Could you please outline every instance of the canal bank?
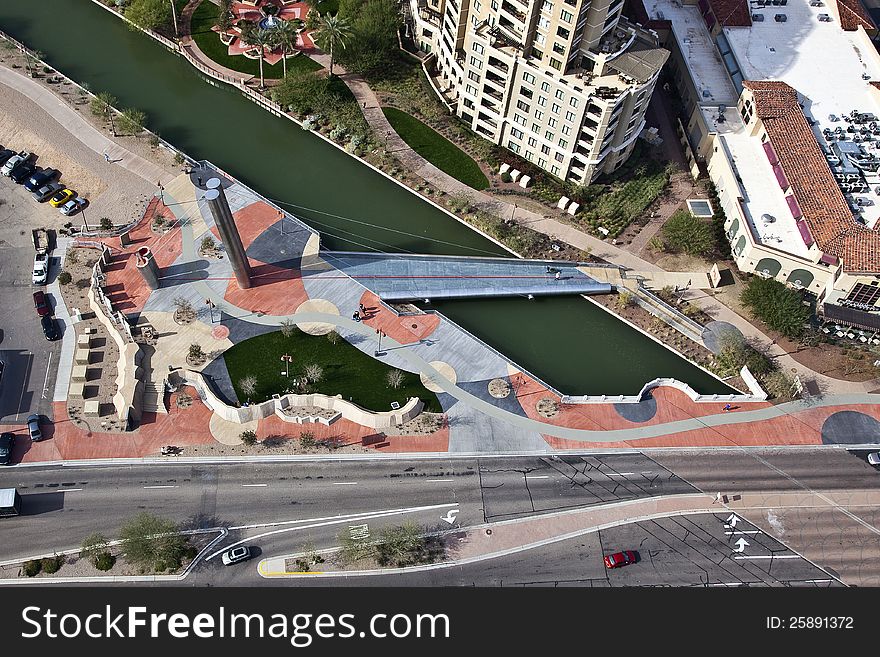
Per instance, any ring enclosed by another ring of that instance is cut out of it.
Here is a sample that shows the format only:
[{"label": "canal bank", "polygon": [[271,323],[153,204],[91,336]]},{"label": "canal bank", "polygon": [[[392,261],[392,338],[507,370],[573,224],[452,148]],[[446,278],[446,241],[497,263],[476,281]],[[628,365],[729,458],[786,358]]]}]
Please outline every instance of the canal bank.
[{"label": "canal bank", "polygon": [[[322,232],[325,245],[337,249],[468,255],[505,255],[500,247],[318,138],[255,106],[232,89],[207,86],[193,68],[151,40],[129,30],[121,21],[85,0],[58,0],[55,7],[67,17],[63,26],[40,21],[23,6],[0,6],[2,29],[45,53],[48,61],[95,91],[108,90],[120,99],[120,105],[145,110],[150,128],[194,157],[209,158],[273,200],[296,207],[296,214]],[[464,302],[435,307],[559,389],[574,394],[635,394],[647,380],[668,375],[686,382],[702,393],[728,392],[726,385],[580,298],[533,301],[521,300]]]}]

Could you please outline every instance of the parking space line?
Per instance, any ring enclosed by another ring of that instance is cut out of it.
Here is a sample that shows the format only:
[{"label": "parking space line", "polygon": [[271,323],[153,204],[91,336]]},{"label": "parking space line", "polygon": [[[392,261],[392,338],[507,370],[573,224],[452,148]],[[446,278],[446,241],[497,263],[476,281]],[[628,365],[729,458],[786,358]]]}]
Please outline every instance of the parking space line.
[{"label": "parking space line", "polygon": [[256,484],[243,484],[240,486],[245,487],[266,487],[269,485],[265,483],[258,483]]},{"label": "parking space line", "polygon": [[333,485],[357,485],[357,482],[333,482]]},{"label": "parking space line", "polygon": [[750,560],[773,559],[801,559],[802,557],[796,554],[790,555],[760,555],[750,556],[744,555],[731,557],[735,560]]},{"label": "parking space line", "polygon": [[152,486],[143,486],[144,489],[161,489],[176,488],[179,486],[173,485],[154,485]]},{"label": "parking space line", "polygon": [[440,483],[451,482],[454,480],[450,479],[433,479],[429,480],[425,480],[427,484],[428,483]]}]

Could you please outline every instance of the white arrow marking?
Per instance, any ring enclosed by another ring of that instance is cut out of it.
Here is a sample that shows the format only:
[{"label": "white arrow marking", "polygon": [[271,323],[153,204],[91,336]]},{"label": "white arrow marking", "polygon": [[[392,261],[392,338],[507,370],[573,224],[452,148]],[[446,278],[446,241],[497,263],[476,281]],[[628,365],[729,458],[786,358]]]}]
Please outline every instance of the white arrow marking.
[{"label": "white arrow marking", "polygon": [[441,520],[443,520],[451,525],[454,523],[459,512],[459,509],[450,509],[445,516],[441,516]]},{"label": "white arrow marking", "polygon": [[736,524],[740,520],[735,514],[731,514],[726,520],[729,524],[730,528],[735,528]]},{"label": "white arrow marking", "polygon": [[744,538],[741,538],[734,544],[739,548],[734,551],[740,553],[744,551],[746,546],[750,545],[749,544]]}]

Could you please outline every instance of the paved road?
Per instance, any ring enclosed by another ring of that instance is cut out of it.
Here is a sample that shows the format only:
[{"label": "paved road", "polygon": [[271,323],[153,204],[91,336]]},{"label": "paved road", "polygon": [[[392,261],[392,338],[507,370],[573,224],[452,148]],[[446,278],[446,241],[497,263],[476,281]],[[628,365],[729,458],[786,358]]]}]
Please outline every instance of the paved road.
[{"label": "paved road", "polygon": [[[231,530],[221,547],[243,540],[260,548],[264,557],[336,546],[339,533],[365,523],[371,533],[409,519],[429,527],[448,527],[440,517],[457,508],[456,525],[466,526],[642,497],[693,492],[693,482],[705,490],[746,491],[743,496],[774,495],[774,491],[823,491],[830,496],[871,496],[878,490],[880,474],[864,462],[864,454],[827,450],[695,453],[618,454],[552,457],[429,459],[392,461],[190,464],[8,468],[0,472],[0,486],[17,486],[23,494],[25,516],[3,520],[4,538],[0,561],[77,547],[84,536],[97,530],[114,537],[123,521],[140,509],[162,514],[191,527],[227,525]],[[540,581],[589,585],[665,585],[817,583],[826,578],[793,568],[793,557],[768,574],[754,564],[732,564],[718,571],[723,559],[716,559],[719,542],[731,540],[719,528],[721,514],[688,529],[680,517],[622,527],[494,561],[400,579],[406,584],[533,584]],[[785,510],[783,531],[772,508],[756,507],[740,513],[763,538],[751,549],[798,551],[849,583],[864,583],[880,573],[880,545],[870,527],[880,526],[880,513],[869,515],[856,508],[860,524],[845,514],[847,509],[809,507]],[[269,584],[255,573],[256,562],[226,569],[215,559],[198,567],[186,585]],[[608,575],[596,562],[604,551],[636,548],[652,562],[650,573],[643,566]],[[393,584],[391,576],[351,582],[360,585]]]},{"label": "paved road", "polygon": [[[34,412],[51,417],[51,403],[61,342],[48,343],[43,336],[33,304],[32,292],[46,287],[31,285],[31,277],[34,253],[30,225],[22,226],[19,206],[35,203],[24,189],[5,177],[0,177],[0,196],[4,201],[0,206],[0,297],[3,301],[0,322],[0,360],[4,360],[5,368],[0,387],[0,423],[13,424],[23,422],[27,415]],[[53,276],[57,271],[57,258],[53,258],[49,270]],[[59,330],[64,330],[63,323],[59,323]],[[56,301],[49,295],[53,307]]]},{"label": "paved road", "polygon": [[[351,523],[331,519],[335,516],[381,513],[399,509],[438,507],[422,511],[368,520],[371,528],[411,518],[430,526],[440,526],[448,508],[458,508],[457,524],[468,525],[616,500],[693,491],[691,487],[640,454],[579,457],[575,456],[498,459],[460,459],[287,463],[237,463],[225,465],[159,465],[13,468],[0,471],[0,486],[17,486],[23,497],[23,516],[4,520],[4,542],[0,552],[0,561],[33,554],[75,548],[87,534],[98,531],[114,537],[123,521],[139,509],[168,516],[188,527],[236,526],[315,519],[259,544],[293,552],[308,544],[318,548],[333,546],[340,531]],[[278,528],[255,528],[244,533],[248,537]]]}]

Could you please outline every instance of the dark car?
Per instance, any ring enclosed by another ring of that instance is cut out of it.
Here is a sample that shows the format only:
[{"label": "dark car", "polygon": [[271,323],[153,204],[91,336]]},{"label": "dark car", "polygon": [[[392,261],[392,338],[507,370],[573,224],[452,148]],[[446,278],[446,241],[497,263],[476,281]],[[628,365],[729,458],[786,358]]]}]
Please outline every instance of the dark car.
[{"label": "dark car", "polygon": [[33,174],[36,169],[36,165],[30,161],[24,161],[14,167],[10,173],[10,177],[15,183],[20,184],[24,183]]},{"label": "dark car", "polygon": [[46,339],[50,341],[58,340],[59,336],[57,325],[55,319],[48,315],[41,317],[41,325]]},{"label": "dark car", "polygon": [[42,203],[46,201],[60,190],[64,189],[64,185],[59,182],[51,182],[42,186],[32,193],[32,197],[37,201]]},{"label": "dark car", "polygon": [[33,297],[35,308],[39,316],[43,317],[52,314],[52,309],[45,294],[42,290],[40,290],[33,293]]},{"label": "dark car", "polygon": [[626,551],[618,552],[604,557],[604,565],[609,569],[621,567],[637,562],[637,553],[633,551],[628,550]]},{"label": "dark car", "polygon": [[15,437],[13,433],[5,432],[0,435],[0,465],[9,465],[12,459],[12,455],[15,443]]},{"label": "dark car", "polygon": [[58,169],[49,168],[39,170],[32,174],[28,180],[24,183],[24,187],[29,191],[34,192],[57,178],[59,173]]},{"label": "dark car", "polygon": [[0,152],[0,165],[5,164],[10,158],[16,154],[16,152],[9,149],[2,149]]}]

